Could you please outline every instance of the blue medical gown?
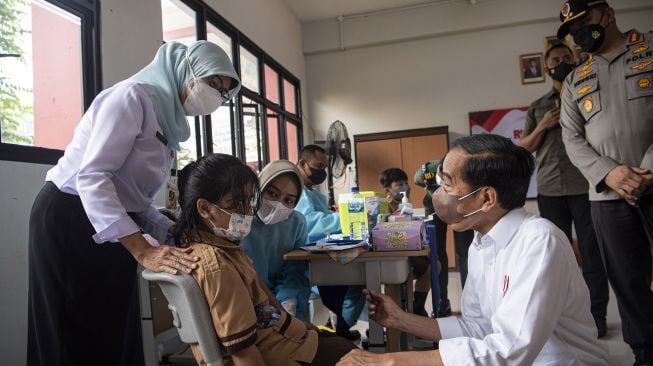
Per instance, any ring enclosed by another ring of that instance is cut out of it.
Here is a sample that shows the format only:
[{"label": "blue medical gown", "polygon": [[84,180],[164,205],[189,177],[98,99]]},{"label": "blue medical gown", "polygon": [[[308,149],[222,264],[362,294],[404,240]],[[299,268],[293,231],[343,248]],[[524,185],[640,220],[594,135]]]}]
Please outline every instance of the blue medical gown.
[{"label": "blue medical gown", "polygon": [[287,220],[274,224],[266,225],[257,219],[253,219],[250,234],[241,241],[241,246],[246,254],[252,259],[256,272],[280,302],[293,298],[297,299],[297,318],[308,321],[308,301],[310,293],[310,284],[308,276],[308,264],[304,261],[284,261],[283,254],[305,245],[307,241],[306,223],[302,213],[293,211]]},{"label": "blue medical gown", "polygon": [[304,187],[302,196],[294,209],[303,214],[306,219],[308,234],[308,239],[307,243],[311,243],[323,238],[328,234],[340,233],[341,229],[339,217],[338,213],[329,210],[326,197],[318,191],[312,188],[310,189]]}]

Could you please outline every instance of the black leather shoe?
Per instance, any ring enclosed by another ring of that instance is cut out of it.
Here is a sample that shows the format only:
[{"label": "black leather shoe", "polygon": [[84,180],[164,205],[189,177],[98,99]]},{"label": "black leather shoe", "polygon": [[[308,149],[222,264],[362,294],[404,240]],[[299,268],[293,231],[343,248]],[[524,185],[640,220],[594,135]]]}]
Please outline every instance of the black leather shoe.
[{"label": "black leather shoe", "polygon": [[336,333],[337,335],[347,339],[351,341],[355,341],[360,339],[361,337],[361,335],[359,331],[357,330],[347,330],[349,331],[345,332]]},{"label": "black leather shoe", "polygon": [[336,333],[337,335],[345,338],[351,341],[353,341],[357,340],[361,338],[361,335],[359,331],[355,330],[350,330],[348,323],[347,325],[344,321],[341,323],[337,323],[336,328]]}]

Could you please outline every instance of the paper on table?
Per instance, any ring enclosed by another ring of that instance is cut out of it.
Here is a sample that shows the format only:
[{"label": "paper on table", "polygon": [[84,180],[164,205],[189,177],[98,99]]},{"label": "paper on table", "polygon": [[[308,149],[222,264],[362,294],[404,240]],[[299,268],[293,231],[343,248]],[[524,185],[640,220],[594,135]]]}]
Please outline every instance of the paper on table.
[{"label": "paper on table", "polygon": [[350,249],[355,248],[367,246],[368,244],[365,240],[355,244],[341,245],[330,243],[322,242],[318,242],[314,245],[306,246],[300,248],[310,252],[338,251],[341,251]]}]

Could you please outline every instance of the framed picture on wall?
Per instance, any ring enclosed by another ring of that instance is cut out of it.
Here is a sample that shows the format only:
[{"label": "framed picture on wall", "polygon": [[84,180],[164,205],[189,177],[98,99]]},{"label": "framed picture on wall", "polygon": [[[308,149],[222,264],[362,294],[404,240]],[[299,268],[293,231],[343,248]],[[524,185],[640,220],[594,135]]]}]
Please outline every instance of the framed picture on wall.
[{"label": "framed picture on wall", "polygon": [[520,72],[522,84],[540,83],[545,81],[544,65],[543,58],[543,53],[538,53],[520,55],[519,58]]},{"label": "framed picture on wall", "polygon": [[557,36],[553,35],[554,36],[549,36],[545,37],[544,42],[544,51],[546,52],[550,47],[563,41],[558,39]]},{"label": "framed picture on wall", "polygon": [[[496,134],[511,139],[513,143],[518,144],[522,134],[525,124],[528,107],[520,107],[516,108],[511,108],[481,111],[469,113],[470,135],[485,134]],[[534,171],[527,194],[527,198],[537,198],[537,192],[536,171]]]}]

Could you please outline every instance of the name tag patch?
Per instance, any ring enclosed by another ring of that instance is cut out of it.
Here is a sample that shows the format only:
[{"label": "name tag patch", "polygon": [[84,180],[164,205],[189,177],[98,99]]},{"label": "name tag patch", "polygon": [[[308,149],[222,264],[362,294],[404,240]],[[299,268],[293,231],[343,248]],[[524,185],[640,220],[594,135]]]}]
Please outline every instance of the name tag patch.
[{"label": "name tag patch", "polygon": [[574,88],[586,82],[597,78],[597,74],[595,73],[592,74],[583,78],[579,80],[574,83]]},{"label": "name tag patch", "polygon": [[[648,52],[641,54],[635,54],[634,56],[627,58],[626,63],[627,65],[631,63],[653,57],[653,51],[648,51]],[[637,53],[635,51],[634,49],[633,53]]]}]

